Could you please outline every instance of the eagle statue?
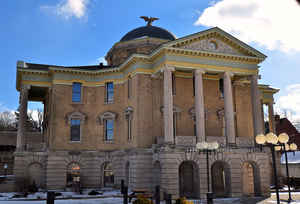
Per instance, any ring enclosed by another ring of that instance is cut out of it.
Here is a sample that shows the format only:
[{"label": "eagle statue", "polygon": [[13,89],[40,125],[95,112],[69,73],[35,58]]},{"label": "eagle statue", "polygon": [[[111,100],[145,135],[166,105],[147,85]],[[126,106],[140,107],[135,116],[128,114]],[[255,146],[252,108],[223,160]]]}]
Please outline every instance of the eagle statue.
[{"label": "eagle statue", "polygon": [[156,20],[159,20],[159,18],[153,17],[141,16],[140,18],[144,19],[145,21],[146,23],[147,21],[147,26],[152,26],[152,22]]}]

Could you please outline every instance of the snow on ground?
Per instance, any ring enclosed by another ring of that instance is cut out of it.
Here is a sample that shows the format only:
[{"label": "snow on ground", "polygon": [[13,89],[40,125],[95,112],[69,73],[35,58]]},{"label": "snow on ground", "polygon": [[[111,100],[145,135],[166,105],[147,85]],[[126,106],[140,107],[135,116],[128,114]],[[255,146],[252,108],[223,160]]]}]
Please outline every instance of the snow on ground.
[{"label": "snow on ground", "polygon": [[[54,204],[123,204],[123,198],[122,198],[119,190],[105,191],[101,195],[95,196],[89,196],[88,193],[91,189],[83,191],[83,194],[77,194],[73,192],[61,192],[63,196],[57,196]],[[38,193],[28,195],[27,199],[23,197],[19,198],[12,198],[16,193],[0,193],[0,204],[46,204],[45,198],[46,200],[47,192],[36,192]],[[225,198],[221,199],[214,199],[214,204],[236,204],[240,203],[240,198]],[[271,193],[271,197],[258,203],[262,203],[266,204],[271,203],[276,203],[276,193]],[[295,200],[289,204],[300,204],[300,192],[292,192],[292,195]],[[288,192],[280,192],[281,198],[287,198]],[[200,202],[198,201],[193,203],[201,204],[199,203],[206,203],[201,200]],[[161,204],[165,204],[162,201]],[[97,191],[100,192],[102,191]]]},{"label": "snow on ground", "polygon": [[[84,190],[82,194],[80,194],[72,192],[59,192],[62,193],[62,196],[56,196],[56,199],[62,199],[81,198],[89,198],[110,197],[121,197],[121,194],[119,190],[105,191],[95,191],[103,193],[96,196],[94,195],[88,195],[89,192],[94,189],[90,189],[88,190]],[[47,193],[45,192],[36,192],[38,193],[30,194],[26,197],[14,198],[12,197],[17,194],[17,195],[20,193],[0,193],[0,201],[9,200],[14,200],[39,199],[46,199],[47,197]]]},{"label": "snow on ground", "polygon": [[[122,198],[102,198],[98,199],[87,199],[81,200],[83,199],[74,200],[70,199],[66,200],[55,200],[55,204],[122,204],[123,202]],[[39,201],[20,201],[15,200],[11,201],[0,201],[0,204],[38,204],[45,204],[45,200]]]}]

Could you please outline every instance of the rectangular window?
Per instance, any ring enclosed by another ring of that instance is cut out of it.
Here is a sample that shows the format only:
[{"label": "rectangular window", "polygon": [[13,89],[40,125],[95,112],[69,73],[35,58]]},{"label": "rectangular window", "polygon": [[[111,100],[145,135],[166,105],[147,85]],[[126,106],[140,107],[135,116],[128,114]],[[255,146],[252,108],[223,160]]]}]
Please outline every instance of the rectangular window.
[{"label": "rectangular window", "polygon": [[223,79],[219,79],[219,89],[221,96],[219,97],[224,98],[224,80]]},{"label": "rectangular window", "polygon": [[113,82],[109,82],[107,83],[106,84],[106,101],[104,102],[108,103],[112,103],[114,98],[114,87]]},{"label": "rectangular window", "polygon": [[131,93],[132,95],[131,90],[131,79],[129,76],[128,81],[128,99],[132,98],[131,97]]},{"label": "rectangular window", "polygon": [[175,81],[176,83],[175,78],[175,73],[172,73],[172,95],[176,95],[176,84]]},{"label": "rectangular window", "polygon": [[72,88],[72,102],[81,102],[81,83],[73,83]]},{"label": "rectangular window", "polygon": [[173,113],[173,132],[174,142],[176,138],[177,132],[176,133],[177,127],[176,128],[177,125],[177,120],[176,113]]},{"label": "rectangular window", "polygon": [[129,119],[127,120],[128,130],[128,140],[131,141],[132,139],[132,132],[131,123],[131,119]]},{"label": "rectangular window", "polygon": [[80,119],[71,119],[71,141],[80,141]]},{"label": "rectangular window", "polygon": [[195,76],[193,76],[193,96],[195,96]]},{"label": "rectangular window", "polygon": [[105,121],[105,140],[107,141],[111,141],[113,140],[114,130],[114,121],[110,119],[106,120]]}]

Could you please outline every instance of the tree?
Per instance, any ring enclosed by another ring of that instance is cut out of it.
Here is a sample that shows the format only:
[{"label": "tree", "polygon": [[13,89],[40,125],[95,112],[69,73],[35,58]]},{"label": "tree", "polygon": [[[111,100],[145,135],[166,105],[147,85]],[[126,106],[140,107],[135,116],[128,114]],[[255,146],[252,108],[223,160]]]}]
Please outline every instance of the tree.
[{"label": "tree", "polygon": [[0,112],[0,130],[12,130],[16,129],[16,117],[13,112],[7,111],[3,111],[5,112]]},{"label": "tree", "polygon": [[[25,127],[27,131],[42,131],[43,117],[43,113],[42,109],[37,109],[35,110],[31,110],[27,112],[27,118],[26,122]],[[16,123],[18,124],[20,112],[16,111],[15,112]]]}]

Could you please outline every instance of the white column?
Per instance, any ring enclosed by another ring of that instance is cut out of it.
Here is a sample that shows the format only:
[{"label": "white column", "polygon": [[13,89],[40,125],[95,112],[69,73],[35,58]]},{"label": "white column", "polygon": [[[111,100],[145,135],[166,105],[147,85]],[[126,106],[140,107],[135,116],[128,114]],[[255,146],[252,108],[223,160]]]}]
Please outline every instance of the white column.
[{"label": "white column", "polygon": [[195,78],[195,108],[196,122],[196,126],[197,142],[201,142],[205,141],[205,120],[204,103],[203,84],[203,74],[206,73],[202,70],[195,70],[194,74]]},{"label": "white column", "polygon": [[19,119],[18,124],[17,139],[17,143],[16,150],[18,151],[22,151],[24,150],[25,132],[25,126],[27,118],[27,113],[28,97],[28,93],[30,86],[26,85],[22,85],[20,92],[19,105]]},{"label": "white column", "polygon": [[172,85],[172,71],[174,71],[174,68],[168,67],[166,66],[163,71],[164,73],[164,108],[163,112],[164,118],[164,142],[173,144],[174,143],[173,122],[173,104]]},{"label": "white column", "polygon": [[252,105],[253,123],[254,133],[254,137],[259,134],[263,134],[263,125],[262,114],[260,96],[260,92],[258,88],[258,76],[256,75],[252,75],[251,78],[251,95]]},{"label": "white column", "polygon": [[224,103],[225,123],[225,128],[226,134],[227,144],[234,144],[236,143],[235,138],[235,128],[234,111],[233,100],[232,87],[231,78],[233,75],[233,74],[229,72],[225,72],[224,75]]}]

